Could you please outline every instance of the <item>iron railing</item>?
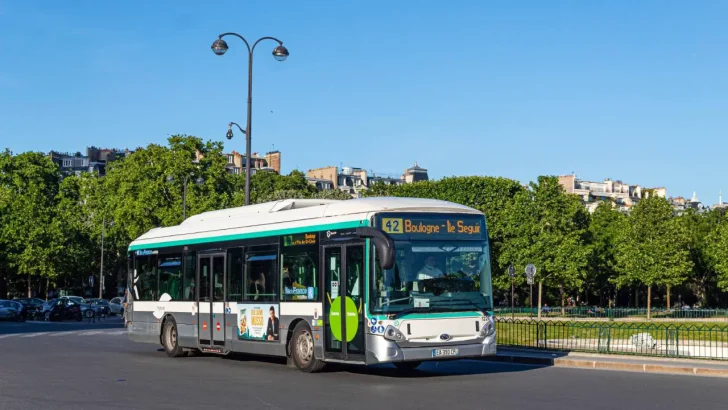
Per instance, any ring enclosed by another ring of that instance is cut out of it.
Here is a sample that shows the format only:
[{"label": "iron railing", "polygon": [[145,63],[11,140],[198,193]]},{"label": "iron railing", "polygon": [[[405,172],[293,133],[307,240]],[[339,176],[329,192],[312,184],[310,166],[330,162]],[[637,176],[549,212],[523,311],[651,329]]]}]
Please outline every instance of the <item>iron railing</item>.
[{"label": "iron railing", "polygon": [[[563,314],[561,307],[556,306],[542,309],[542,317],[590,318],[626,319],[627,318],[647,318],[647,308],[609,308],[587,307],[565,307]],[[720,319],[728,321],[728,309],[677,309],[653,308],[650,310],[651,318],[658,319]],[[503,307],[494,309],[496,315],[502,317],[510,316],[521,317],[534,317],[538,315],[538,308],[518,307],[512,309],[509,307]]]},{"label": "iron railing", "polygon": [[501,317],[496,319],[497,340],[498,346],[505,346],[562,351],[575,351],[596,353],[702,359],[728,360],[728,325],[716,323],[702,324],[661,324],[657,323],[617,322],[554,321],[529,319],[514,319]]}]

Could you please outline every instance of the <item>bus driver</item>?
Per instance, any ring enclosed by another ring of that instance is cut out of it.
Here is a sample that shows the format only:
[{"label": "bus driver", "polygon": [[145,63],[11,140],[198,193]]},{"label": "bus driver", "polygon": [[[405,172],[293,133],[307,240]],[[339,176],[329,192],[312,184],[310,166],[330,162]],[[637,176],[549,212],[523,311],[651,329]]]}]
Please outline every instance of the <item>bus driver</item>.
[{"label": "bus driver", "polygon": [[424,280],[431,279],[440,278],[444,277],[443,272],[435,266],[436,260],[434,256],[430,255],[427,258],[423,267],[418,273],[417,280]]}]

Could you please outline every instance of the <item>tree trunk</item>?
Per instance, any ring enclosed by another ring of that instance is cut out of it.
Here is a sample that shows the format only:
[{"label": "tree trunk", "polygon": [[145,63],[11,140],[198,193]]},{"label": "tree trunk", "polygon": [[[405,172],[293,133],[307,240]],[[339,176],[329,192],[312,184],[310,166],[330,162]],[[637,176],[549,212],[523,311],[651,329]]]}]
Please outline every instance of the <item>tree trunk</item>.
[{"label": "tree trunk", "polygon": [[7,297],[7,280],[3,273],[0,277],[0,299],[6,299]]},{"label": "tree trunk", "polygon": [[648,286],[647,291],[647,320],[651,320],[651,286]]},{"label": "tree trunk", "polygon": [[670,312],[671,310],[671,294],[670,296],[671,286],[667,284],[666,289],[667,311]]},{"label": "tree trunk", "polygon": [[563,318],[565,315],[565,296],[564,289],[563,285],[560,285],[559,290],[560,288],[561,304],[561,314]]},{"label": "tree trunk", "polygon": [[27,287],[27,297],[30,298],[32,297],[32,289],[31,276],[29,272],[28,276]]}]

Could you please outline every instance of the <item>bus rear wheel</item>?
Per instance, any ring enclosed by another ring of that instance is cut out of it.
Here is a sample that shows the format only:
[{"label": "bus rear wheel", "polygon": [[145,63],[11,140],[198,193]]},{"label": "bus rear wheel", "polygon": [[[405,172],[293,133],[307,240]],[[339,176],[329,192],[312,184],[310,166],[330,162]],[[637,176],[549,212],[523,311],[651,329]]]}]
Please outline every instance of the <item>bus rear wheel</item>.
[{"label": "bus rear wheel", "polygon": [[183,348],[179,346],[178,341],[178,336],[176,323],[174,319],[170,317],[170,318],[166,320],[164,325],[162,339],[165,352],[169,357],[180,357],[186,354]]},{"label": "bus rear wheel", "polygon": [[308,373],[312,373],[320,371],[325,366],[324,362],[315,358],[314,353],[314,343],[311,328],[302,320],[295,328],[289,347],[294,363],[299,370]]}]

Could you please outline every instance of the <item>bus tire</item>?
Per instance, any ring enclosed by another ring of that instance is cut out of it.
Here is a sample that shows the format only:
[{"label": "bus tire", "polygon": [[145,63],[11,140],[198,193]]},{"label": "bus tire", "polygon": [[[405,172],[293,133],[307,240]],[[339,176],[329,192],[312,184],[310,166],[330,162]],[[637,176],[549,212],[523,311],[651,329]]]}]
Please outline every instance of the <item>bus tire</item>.
[{"label": "bus tire", "polygon": [[411,372],[417,369],[422,363],[421,361],[404,361],[400,362],[393,362],[393,363],[397,369],[398,370],[404,372]]},{"label": "bus tire", "polygon": [[325,363],[321,360],[315,358],[314,353],[314,345],[312,332],[306,321],[301,321],[295,327],[289,348],[295,366],[300,370],[307,373],[314,373],[319,371],[324,368]]},{"label": "bus tire", "polygon": [[176,324],[175,320],[171,317],[169,317],[164,324],[162,335],[163,345],[165,352],[169,357],[180,357],[187,354],[186,353],[183,348],[179,346],[178,341],[178,333]]}]

